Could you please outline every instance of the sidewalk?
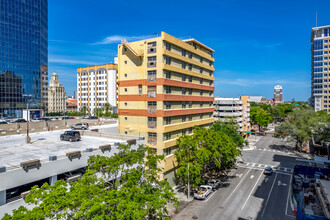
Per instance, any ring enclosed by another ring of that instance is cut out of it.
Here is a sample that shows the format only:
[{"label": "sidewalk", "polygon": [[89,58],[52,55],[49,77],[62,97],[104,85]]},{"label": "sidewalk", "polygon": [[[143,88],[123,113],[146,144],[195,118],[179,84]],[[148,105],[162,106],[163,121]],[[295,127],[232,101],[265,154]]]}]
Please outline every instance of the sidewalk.
[{"label": "sidewalk", "polygon": [[167,206],[168,212],[168,216],[170,216],[172,218],[182,210],[194,200],[193,196],[189,196],[191,197],[187,198],[187,194],[186,194],[177,186],[176,186],[173,188],[177,198],[179,202],[179,206],[177,211],[176,209],[172,204],[168,204]]},{"label": "sidewalk", "polygon": [[252,135],[248,137],[248,139],[247,137],[248,145],[243,147],[243,150],[252,150],[256,149],[256,143],[264,136],[258,136]]}]

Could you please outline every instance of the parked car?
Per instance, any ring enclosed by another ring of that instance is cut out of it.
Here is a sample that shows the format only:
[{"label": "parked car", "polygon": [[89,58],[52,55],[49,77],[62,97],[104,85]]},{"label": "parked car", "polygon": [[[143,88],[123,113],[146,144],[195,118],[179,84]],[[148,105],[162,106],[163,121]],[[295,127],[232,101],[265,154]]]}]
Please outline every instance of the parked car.
[{"label": "parked car", "polygon": [[50,118],[51,121],[59,120],[59,118],[57,117],[55,118]]},{"label": "parked car", "polygon": [[0,124],[9,124],[5,121],[0,121]]},{"label": "parked car", "polygon": [[89,116],[88,119],[98,119],[98,117],[94,116]]},{"label": "parked car", "polygon": [[64,140],[72,142],[73,141],[80,141],[81,139],[80,133],[79,131],[75,131],[71,130],[69,131],[65,131],[65,133],[60,135],[61,142],[62,141]]},{"label": "parked car", "polygon": [[24,119],[18,119],[13,122],[14,123],[23,123],[28,122]]},{"label": "parked car", "polygon": [[41,118],[42,121],[51,121],[51,119],[49,118]]},{"label": "parked car", "polygon": [[209,181],[208,184],[209,185],[211,186],[213,190],[215,190],[219,189],[221,184],[220,180],[213,179]]},{"label": "parked car", "polygon": [[74,125],[70,128],[74,130],[79,129],[85,130],[88,129],[89,126],[88,123],[78,123]]},{"label": "parked car", "polygon": [[75,117],[70,116],[69,118],[71,119],[75,119]]},{"label": "parked car", "polygon": [[70,117],[66,116],[65,116],[61,118],[63,119],[61,120],[67,120],[72,119]]},{"label": "parked car", "polygon": [[212,186],[205,185],[201,185],[196,193],[194,193],[194,198],[196,199],[200,199],[204,200],[212,191]]},{"label": "parked car", "polygon": [[273,170],[272,169],[271,167],[267,166],[264,170],[264,174],[269,175],[271,175]]},{"label": "parked car", "polygon": [[42,120],[39,118],[34,118],[36,119],[32,119],[29,121],[34,122],[40,122]]}]

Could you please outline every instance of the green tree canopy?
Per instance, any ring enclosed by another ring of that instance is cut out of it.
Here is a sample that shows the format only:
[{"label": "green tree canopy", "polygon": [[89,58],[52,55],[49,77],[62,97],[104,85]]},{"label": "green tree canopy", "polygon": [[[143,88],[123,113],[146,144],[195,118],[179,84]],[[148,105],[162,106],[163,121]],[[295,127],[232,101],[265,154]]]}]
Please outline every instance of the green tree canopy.
[{"label": "green tree canopy", "polygon": [[39,190],[36,186],[32,188],[31,192],[26,198],[27,203],[36,205],[32,210],[22,207],[14,211],[12,216],[5,214],[4,220],[14,219],[80,219],[169,219],[166,204],[173,203],[177,208],[178,202],[173,191],[168,182],[159,178],[158,174],[161,170],[157,166],[160,160],[165,157],[161,155],[156,155],[148,148],[140,146],[136,149],[131,149],[131,145],[120,145],[118,148],[119,152],[110,157],[100,156],[91,156],[88,161],[89,167],[88,171],[77,181],[69,185],[63,180],[56,182],[53,186],[49,186],[46,182]]}]

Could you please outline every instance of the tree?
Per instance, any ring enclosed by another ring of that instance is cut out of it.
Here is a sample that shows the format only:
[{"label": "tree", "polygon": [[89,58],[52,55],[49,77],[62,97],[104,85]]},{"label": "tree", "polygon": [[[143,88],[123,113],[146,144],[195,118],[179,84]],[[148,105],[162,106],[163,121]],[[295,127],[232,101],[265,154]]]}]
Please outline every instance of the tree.
[{"label": "tree", "polygon": [[162,155],[155,155],[151,149],[140,146],[136,149],[132,149],[130,145],[120,145],[118,148],[119,152],[110,157],[101,156],[99,155],[90,157],[88,163],[88,171],[77,181],[69,185],[63,180],[56,182],[53,186],[49,186],[46,182],[39,190],[36,186],[31,189],[31,193],[26,198],[26,202],[35,205],[34,209],[29,210],[24,207],[14,210],[12,216],[5,214],[4,220],[15,219],[43,219],[47,218],[66,219],[169,219],[166,204],[173,203],[177,208],[178,202],[173,191],[168,182],[159,178],[158,174],[161,170],[156,165],[165,157]]},{"label": "tree", "polygon": [[289,115],[289,119],[286,121],[282,123],[277,127],[276,128],[276,132],[280,137],[284,137],[288,135],[294,139],[296,140],[296,150],[302,151],[302,144],[308,140],[312,137],[311,123],[311,119],[316,116],[316,113],[312,110],[304,110],[296,109]]},{"label": "tree", "polygon": [[257,124],[258,124],[259,128],[259,132],[260,131],[260,127],[264,127],[268,126],[269,123],[273,121],[272,120],[270,113],[269,113],[262,108],[257,106],[258,107],[251,107],[250,110],[250,116],[252,123]]},{"label": "tree", "polygon": [[[231,166],[241,152],[238,145],[242,145],[243,141],[241,136],[239,137],[236,136],[237,132],[234,127],[219,123],[212,125],[210,129],[202,127],[195,126],[192,135],[186,135],[182,136],[177,140],[178,148],[175,152],[175,156],[178,164],[177,173],[176,171],[177,180],[187,186],[188,184],[188,163],[189,165],[189,183],[192,188],[199,186],[208,175],[214,170],[221,171]],[[234,133],[234,135],[229,135],[230,131]]]}]

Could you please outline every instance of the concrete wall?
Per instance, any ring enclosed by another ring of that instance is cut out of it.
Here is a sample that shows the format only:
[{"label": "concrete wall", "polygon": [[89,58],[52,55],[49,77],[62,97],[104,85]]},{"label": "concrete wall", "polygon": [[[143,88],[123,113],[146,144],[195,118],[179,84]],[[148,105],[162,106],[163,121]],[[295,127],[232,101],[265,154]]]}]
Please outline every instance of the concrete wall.
[{"label": "concrete wall", "polygon": [[[29,131],[30,133],[37,132],[55,130],[57,130],[69,128],[77,123],[79,123],[83,122],[88,123],[90,127],[91,126],[98,125],[98,120],[78,119],[72,119],[68,120],[49,121],[35,122],[30,122],[29,125]],[[0,127],[0,136],[19,134],[23,134],[26,133],[27,127],[27,123],[15,123],[13,124],[1,124]],[[112,120],[110,121],[100,121],[100,124],[115,124],[117,120]]]}]

